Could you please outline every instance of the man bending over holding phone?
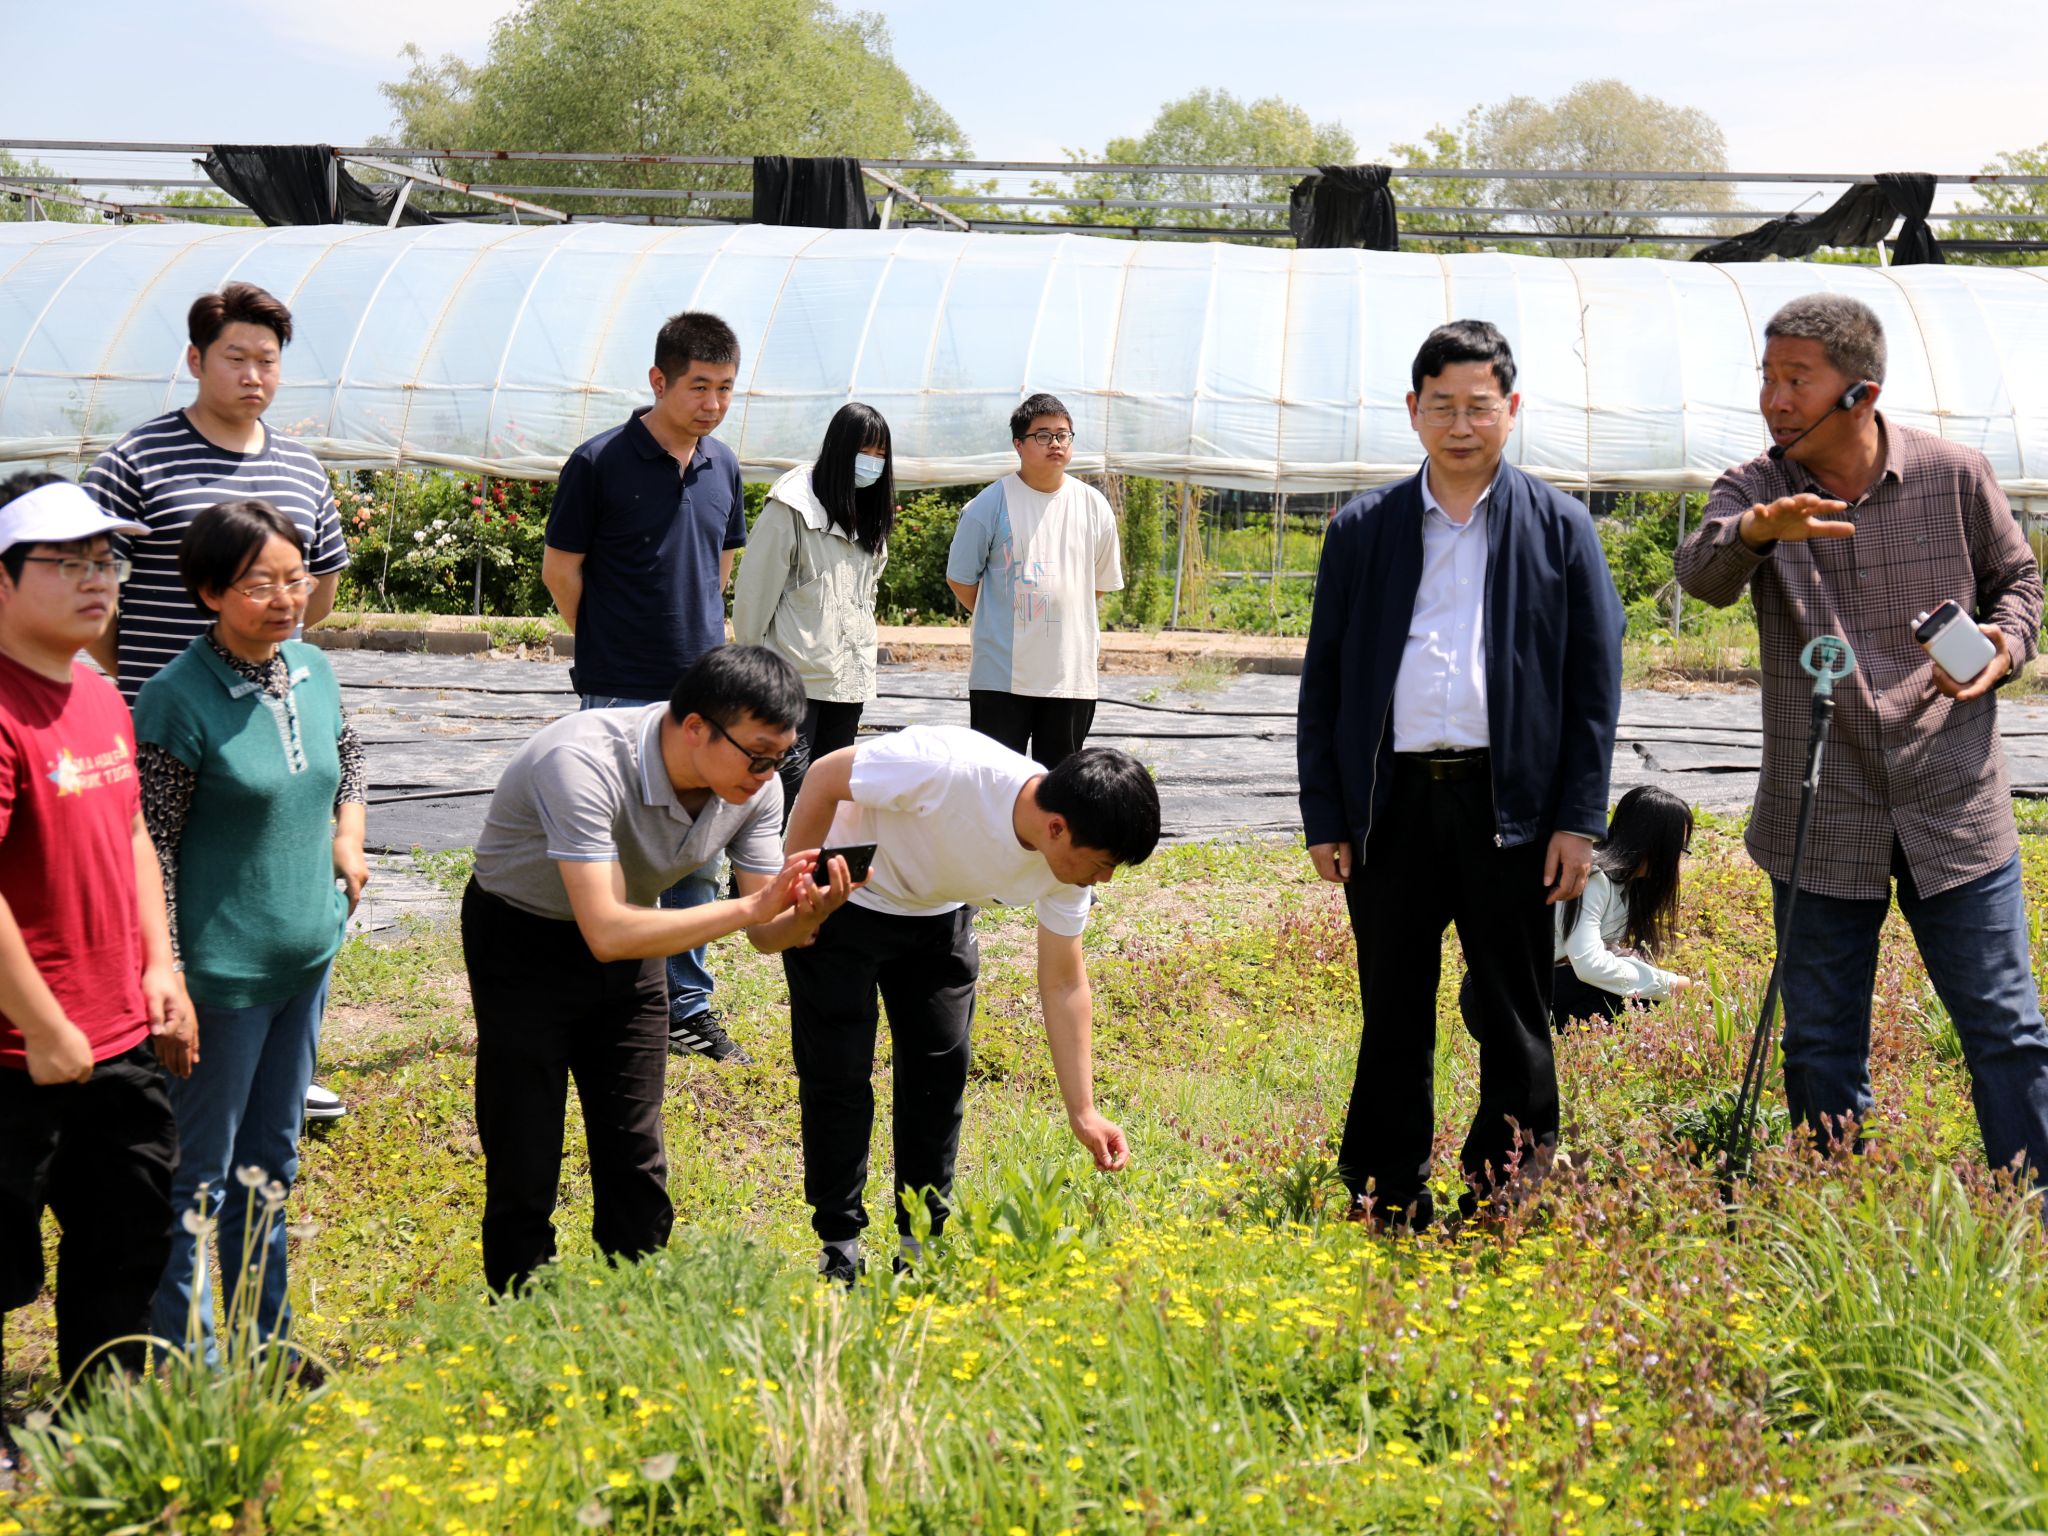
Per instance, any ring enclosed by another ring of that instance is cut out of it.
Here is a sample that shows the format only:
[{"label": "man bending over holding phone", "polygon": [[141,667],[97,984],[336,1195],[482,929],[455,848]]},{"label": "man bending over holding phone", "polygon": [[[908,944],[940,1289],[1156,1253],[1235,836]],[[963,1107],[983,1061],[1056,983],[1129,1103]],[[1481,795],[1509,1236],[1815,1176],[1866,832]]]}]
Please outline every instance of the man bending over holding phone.
[{"label": "man bending over holding phone", "polygon": [[[975,907],[1036,902],[1038,987],[1055,1071],[1072,1131],[1103,1171],[1121,1170],[1129,1156],[1124,1133],[1093,1104],[1091,993],[1081,945],[1094,885],[1149,857],[1160,835],[1159,797],[1149,772],[1130,755],[1107,747],[1077,751],[1052,770],[968,728],[916,726],[826,755],[809,769],[786,831],[789,848],[876,845],[868,877],[807,948],[785,950],[808,1201],[822,1249],[820,1272],[849,1283],[858,1275],[874,1103],[871,1080],[880,993],[894,1036],[894,1170],[898,1228],[908,1248],[911,1228],[903,1193],[927,1188],[933,1232],[945,1221],[959,1142],[979,955],[972,929]],[[843,859],[830,857],[836,889]]]},{"label": "man bending over holding phone", "polygon": [[[807,705],[800,678],[788,661],[761,647],[727,646],[707,652],[684,675],[666,704],[573,713],[543,728],[508,764],[493,796],[460,916],[477,1029],[476,1119],[485,1157],[484,1269],[493,1290],[511,1290],[555,1254],[554,1225],[568,1079],[576,1078],[588,1141],[595,1243],[607,1256],[640,1257],[665,1245],[672,1225],[660,1115],[667,1050],[666,957],[741,930],[764,953],[807,943],[850,893],[843,866],[823,888],[812,882],[815,850],[783,858],[776,835],[782,819],[778,773]],[[723,854],[732,859],[740,896],[687,907],[657,908],[658,894]]]},{"label": "man bending over holding phone", "polygon": [[[1676,557],[1684,591],[1722,607],[1750,588],[1760,633],[1763,668],[1764,762],[1746,840],[1753,859],[1771,875],[1775,907],[1784,910],[1805,759],[1812,681],[1800,668],[1801,649],[1819,634],[1841,634],[1856,651],[1857,668],[1838,688],[1831,746],[1824,759],[1792,930],[1781,935],[1785,1083],[1791,1116],[1821,1139],[1854,1139],[1873,1102],[1869,1073],[1870,1020],[1879,938],[1893,886],[1931,979],[1961,1034],[1986,1153],[1996,1169],[2024,1160],[2036,1185],[2048,1174],[2048,1040],[2033,979],[2016,832],[1991,691],[2035,653],[2044,602],[2040,571],[1986,460],[1979,452],[1888,420],[1876,409],[1886,370],[1886,341],[1875,313],[1844,294],[1815,294],[1790,301],[1766,324],[1760,407],[1774,446],[1717,481],[1701,526]],[[1952,677],[1914,642],[1915,615],[1956,601],[1989,641],[1990,657],[1971,677]]]}]

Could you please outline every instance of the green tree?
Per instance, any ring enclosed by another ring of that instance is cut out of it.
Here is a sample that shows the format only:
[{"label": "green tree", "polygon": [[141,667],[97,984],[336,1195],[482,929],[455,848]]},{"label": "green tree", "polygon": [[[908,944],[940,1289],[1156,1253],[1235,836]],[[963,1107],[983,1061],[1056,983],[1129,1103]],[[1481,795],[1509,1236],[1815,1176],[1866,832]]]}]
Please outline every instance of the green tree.
[{"label": "green tree", "polygon": [[[1724,172],[1727,168],[1725,137],[1716,121],[1698,109],[1677,107],[1611,79],[1584,82],[1550,104],[1519,96],[1475,112],[1464,142],[1472,163],[1489,169],[1546,170]],[[1490,195],[1494,206],[1539,209],[1528,221],[1548,233],[1579,236],[1635,236],[1664,228],[1653,218],[1628,216],[1631,210],[1734,209],[1733,187],[1725,182],[1519,179],[1493,182]],[[1675,254],[1671,247],[1639,247],[1632,253],[1623,242],[1546,242],[1556,255]]]},{"label": "green tree", "polygon": [[[1455,170],[1477,164],[1468,145],[1478,113],[1476,108],[1468,116],[1462,133],[1436,125],[1423,135],[1422,143],[1401,143],[1390,146],[1386,162],[1398,168]],[[1401,249],[1437,253],[1468,252],[1500,243],[1488,237],[1495,223],[1491,215],[1403,213],[1398,220],[1404,235],[1411,231],[1447,231],[1469,237],[1461,240],[1402,240]],[[1485,180],[1457,177],[1402,178],[1397,174],[1393,182],[1398,203],[1409,206],[1477,208],[1485,206],[1490,190]]]},{"label": "green tree", "polygon": [[[1949,239],[2048,240],[2048,185],[2009,185],[1978,183],[1974,189],[1979,202],[1976,209],[1968,210],[1981,216],[1955,221]],[[1988,173],[2048,176],[2048,141],[2034,147],[2002,154],[1982,168]],[[2048,251],[1964,253],[1951,259],[1998,265],[2048,265]],[[2028,222],[2027,215],[2042,221]]]},{"label": "green tree", "polygon": [[[451,56],[433,60],[409,46],[407,76],[381,88],[396,117],[390,144],[409,147],[514,149],[642,154],[960,156],[967,148],[955,121],[894,62],[885,22],[868,12],[839,12],[826,0],[525,0],[496,24],[484,63],[473,65]],[[747,167],[585,164],[459,162],[431,167],[457,179],[559,186],[748,190]],[[731,216],[746,206],[729,200],[580,198],[562,200],[569,210]]]},{"label": "green tree", "polygon": [[[1069,150],[1077,164],[1186,164],[1302,167],[1356,162],[1357,150],[1353,136],[1338,122],[1315,123],[1304,109],[1274,96],[1246,103],[1225,90],[1204,89],[1165,104],[1143,136],[1112,139],[1097,157]],[[1223,202],[1234,204],[1287,203],[1294,177],[1252,174],[1202,178],[1160,173],[1084,172],[1073,177],[1073,194],[1078,197]],[[1138,224],[1226,230],[1286,230],[1287,213],[1239,207],[1227,210],[1081,207],[1057,213],[1059,222]],[[1040,191],[1058,190],[1048,183]]]}]

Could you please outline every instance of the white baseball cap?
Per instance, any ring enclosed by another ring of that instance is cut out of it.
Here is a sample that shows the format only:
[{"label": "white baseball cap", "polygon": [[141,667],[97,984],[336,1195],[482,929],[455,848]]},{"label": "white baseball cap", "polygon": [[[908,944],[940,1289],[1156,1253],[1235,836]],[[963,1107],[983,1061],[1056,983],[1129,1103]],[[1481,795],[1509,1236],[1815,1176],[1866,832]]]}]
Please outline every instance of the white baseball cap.
[{"label": "white baseball cap", "polygon": [[101,536],[147,533],[147,525],[109,515],[73,481],[55,481],[29,491],[0,506],[0,553],[19,544],[49,543],[60,544]]}]

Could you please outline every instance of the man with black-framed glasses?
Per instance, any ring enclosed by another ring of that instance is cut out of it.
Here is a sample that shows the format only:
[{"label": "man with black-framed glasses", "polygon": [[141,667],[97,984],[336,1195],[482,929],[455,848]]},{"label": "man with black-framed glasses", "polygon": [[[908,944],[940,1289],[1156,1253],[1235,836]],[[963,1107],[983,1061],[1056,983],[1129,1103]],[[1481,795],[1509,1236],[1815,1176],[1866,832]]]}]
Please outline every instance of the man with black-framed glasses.
[{"label": "man with black-framed glasses", "polygon": [[1075,443],[1072,416],[1059,398],[1041,392],[1024,399],[1009,421],[1020,469],[985,489],[963,509],[948,558],[947,584],[974,619],[969,687],[972,728],[1052,769],[1084,744],[1095,711],[1099,657],[1098,600],[1124,585],[1115,515],[1101,492],[1065,474]]},{"label": "man with black-framed glasses", "polygon": [[1561,1118],[1550,1028],[1554,906],[1581,896],[1607,816],[1607,789],[1619,709],[1623,612],[1587,507],[1506,460],[1519,406],[1516,362],[1502,331],[1487,321],[1457,320],[1431,331],[1412,362],[1406,401],[1427,462],[1416,475],[1357,497],[1332,518],[1320,563],[1298,702],[1297,761],[1307,852],[1322,879],[1343,885],[1359,958],[1362,1040],[1337,1162],[1359,1217],[1381,1228],[1425,1228],[1433,1219],[1434,1069],[1443,934],[1455,923],[1468,972],[1466,1026],[1479,1041],[1479,1101],[1461,1152],[1462,1214],[1496,1213],[1535,1185],[1554,1153]]},{"label": "man with black-framed glasses", "polygon": [[[659,1119],[669,1038],[664,957],[740,931],[763,953],[806,944],[852,891],[844,861],[835,858],[827,886],[814,883],[815,849],[782,856],[780,768],[808,702],[795,668],[766,648],[728,645],[708,652],[686,672],[668,701],[639,708],[583,710],[545,726],[508,764],[492,798],[460,916],[477,1029],[476,1119],[487,1166],[482,1258],[493,1290],[513,1289],[555,1253],[553,1224],[568,1080],[575,1078],[588,1138],[595,1243],[609,1256],[638,1257],[664,1246],[673,1221]],[[660,892],[723,856],[734,866],[739,896],[680,908],[657,907]]]}]

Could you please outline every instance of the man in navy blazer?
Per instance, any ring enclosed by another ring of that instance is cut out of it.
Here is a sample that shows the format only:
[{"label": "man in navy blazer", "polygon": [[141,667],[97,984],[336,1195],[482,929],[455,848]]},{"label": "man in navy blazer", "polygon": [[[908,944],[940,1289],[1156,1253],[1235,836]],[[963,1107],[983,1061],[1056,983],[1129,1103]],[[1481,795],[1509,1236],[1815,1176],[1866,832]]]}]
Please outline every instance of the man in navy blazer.
[{"label": "man in navy blazer", "polygon": [[1420,1230],[1432,1220],[1433,1075],[1442,933],[1455,922],[1471,979],[1466,1024],[1480,1042],[1480,1101],[1462,1152],[1465,1215],[1528,1186],[1547,1167],[1558,1133],[1558,1094],[1548,1019],[1555,905],[1581,895],[1594,841],[1605,834],[1609,772],[1619,708],[1623,614],[1587,507],[1501,460],[1520,405],[1511,348],[1493,324],[1463,319],[1433,330],[1414,360],[1408,407],[1428,460],[1418,475],[1357,497],[1332,519],[1321,560],[1297,710],[1300,802],[1309,854],[1322,878],[1343,884],[1357,945],[1364,1021],[1358,1063],[1338,1161],[1361,1219]]}]

